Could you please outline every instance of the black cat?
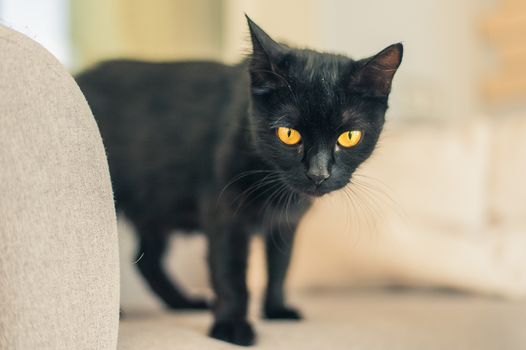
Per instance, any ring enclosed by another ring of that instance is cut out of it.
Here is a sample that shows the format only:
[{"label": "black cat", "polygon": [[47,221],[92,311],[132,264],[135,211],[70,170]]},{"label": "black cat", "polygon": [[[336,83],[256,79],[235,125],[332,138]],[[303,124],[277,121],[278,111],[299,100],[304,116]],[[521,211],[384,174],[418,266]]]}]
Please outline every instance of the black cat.
[{"label": "black cat", "polygon": [[204,231],[209,239],[208,258],[212,283],[216,298],[213,306],[215,321],[209,334],[213,337],[241,345],[253,344],[256,336],[246,318],[248,295],[245,278],[250,233],[261,230],[265,235],[268,266],[268,282],[263,313],[268,319],[299,319],[301,313],[285,304],[283,288],[297,224],[310,205],[311,199],[342,188],[348,184],[354,171],[372,152],[382,129],[392,79],[401,61],[403,49],[401,44],[392,45],[371,58],[356,61],[344,56],[288,47],[277,43],[247,17],[253,46],[252,55],[239,65],[231,66],[210,62],[151,63],[135,61],[113,61],[104,63],[78,76],[77,80],[89,103],[100,128],[107,151],[117,206],[135,226],[140,242],[138,268],[151,288],[170,308],[206,308],[206,301],[187,298],[167,276],[161,264],[168,234],[173,230]]}]

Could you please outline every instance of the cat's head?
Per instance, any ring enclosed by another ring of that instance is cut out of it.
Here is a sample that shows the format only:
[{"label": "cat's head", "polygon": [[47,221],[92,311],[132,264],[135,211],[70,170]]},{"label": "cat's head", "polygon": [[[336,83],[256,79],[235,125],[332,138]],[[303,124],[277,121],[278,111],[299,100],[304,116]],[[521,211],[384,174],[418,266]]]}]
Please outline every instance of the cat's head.
[{"label": "cat's head", "polygon": [[283,181],[296,192],[319,196],[341,188],[348,184],[354,171],[372,153],[382,129],[393,77],[402,60],[403,44],[394,44],[372,57],[356,61],[344,56],[301,49],[294,49],[276,42],[247,17],[253,46],[253,51],[249,61],[251,96],[250,113],[251,129],[254,143],[259,154],[280,173]]}]

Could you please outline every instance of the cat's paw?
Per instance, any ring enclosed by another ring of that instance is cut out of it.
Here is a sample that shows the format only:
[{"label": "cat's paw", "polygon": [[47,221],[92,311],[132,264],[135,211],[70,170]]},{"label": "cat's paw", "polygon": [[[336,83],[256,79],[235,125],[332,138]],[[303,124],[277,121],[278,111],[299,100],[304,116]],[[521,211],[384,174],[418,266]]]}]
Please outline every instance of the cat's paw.
[{"label": "cat's paw", "polygon": [[209,334],[211,337],[238,345],[245,346],[249,346],[255,344],[255,334],[249,322],[242,320],[244,321],[221,321],[215,322],[210,331]]},{"label": "cat's paw", "polygon": [[184,299],[179,299],[166,302],[168,308],[174,310],[205,310],[210,308],[209,302],[203,298],[186,298]]},{"label": "cat's paw", "polygon": [[300,311],[296,309],[291,307],[282,306],[280,307],[266,307],[264,310],[264,318],[267,319],[297,320],[301,320],[303,317]]}]

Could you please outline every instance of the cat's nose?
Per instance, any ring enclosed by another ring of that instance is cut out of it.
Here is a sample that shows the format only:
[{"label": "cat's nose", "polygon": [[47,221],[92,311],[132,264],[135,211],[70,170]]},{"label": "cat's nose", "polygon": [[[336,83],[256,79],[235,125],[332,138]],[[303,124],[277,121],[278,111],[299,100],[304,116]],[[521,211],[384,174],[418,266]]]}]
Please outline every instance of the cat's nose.
[{"label": "cat's nose", "polygon": [[327,169],[321,169],[317,168],[313,169],[311,167],[307,173],[307,177],[310,179],[318,186],[331,176],[330,175]]},{"label": "cat's nose", "polygon": [[330,177],[330,165],[331,156],[329,152],[325,150],[320,150],[315,154],[310,157],[309,161],[309,165],[306,174],[309,179],[310,179],[318,186]]}]

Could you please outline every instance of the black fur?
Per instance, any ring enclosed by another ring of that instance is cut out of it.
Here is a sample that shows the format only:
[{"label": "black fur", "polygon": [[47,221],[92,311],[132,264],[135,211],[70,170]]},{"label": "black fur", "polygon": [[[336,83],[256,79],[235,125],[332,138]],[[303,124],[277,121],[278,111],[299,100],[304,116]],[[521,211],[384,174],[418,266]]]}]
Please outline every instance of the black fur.
[{"label": "black fur", "polygon": [[[275,42],[248,18],[254,52],[247,61],[235,66],[209,62],[152,63],[134,61],[113,61],[104,63],[79,75],[77,80],[95,115],[107,150],[117,206],[134,224],[140,241],[138,268],[153,291],[171,308],[205,308],[206,301],[187,297],[166,275],[161,263],[168,235],[172,230],[205,232],[209,241],[208,255],[212,284],[216,297],[213,308],[216,321],[210,333],[213,337],[241,345],[251,345],[255,340],[254,332],[246,319],[248,298],[245,276],[250,234],[258,230],[265,234],[268,265],[268,284],[263,313],[266,318],[299,319],[301,313],[285,304],[283,288],[297,224],[310,205],[311,198],[342,188],[349,183],[353,172],[372,153],[382,128],[392,78],[402,59],[402,44],[391,46],[372,58],[356,61],[344,56],[290,48]],[[343,132],[356,129],[363,131],[363,140],[355,147],[347,149],[336,146],[337,137]],[[285,145],[276,136],[276,127],[292,127],[302,134],[302,142],[294,146]],[[329,177],[317,185],[320,176]]]}]

